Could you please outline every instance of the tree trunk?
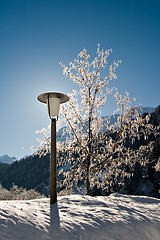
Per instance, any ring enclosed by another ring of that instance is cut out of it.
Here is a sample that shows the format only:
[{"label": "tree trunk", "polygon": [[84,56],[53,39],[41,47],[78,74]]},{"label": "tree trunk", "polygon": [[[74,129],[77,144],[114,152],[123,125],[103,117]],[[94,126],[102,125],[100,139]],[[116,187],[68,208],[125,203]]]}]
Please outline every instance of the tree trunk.
[{"label": "tree trunk", "polygon": [[92,146],[91,148],[92,141],[91,126],[91,117],[92,113],[90,100],[91,98],[90,87],[89,89],[89,126],[88,124],[89,132],[89,154],[87,160],[87,195],[90,195],[90,168],[91,160],[91,156]]},{"label": "tree trunk", "polygon": [[90,156],[88,156],[87,167],[87,190],[86,194],[89,195],[90,195],[90,181],[89,174],[90,160]]}]

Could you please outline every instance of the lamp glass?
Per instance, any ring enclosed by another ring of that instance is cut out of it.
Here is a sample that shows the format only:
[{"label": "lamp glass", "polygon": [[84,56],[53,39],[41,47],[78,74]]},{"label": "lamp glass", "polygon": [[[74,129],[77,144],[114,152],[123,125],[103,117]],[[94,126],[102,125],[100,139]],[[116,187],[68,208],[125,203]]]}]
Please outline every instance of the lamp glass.
[{"label": "lamp glass", "polygon": [[49,96],[49,98],[47,102],[48,114],[49,112],[50,117],[54,117],[58,115],[59,111],[60,103],[60,98],[53,97]]}]

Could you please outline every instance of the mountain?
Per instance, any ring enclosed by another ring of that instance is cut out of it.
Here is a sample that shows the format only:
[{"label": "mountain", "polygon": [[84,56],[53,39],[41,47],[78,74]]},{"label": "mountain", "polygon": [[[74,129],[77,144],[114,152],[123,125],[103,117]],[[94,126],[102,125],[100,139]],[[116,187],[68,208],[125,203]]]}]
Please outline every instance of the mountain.
[{"label": "mountain", "polygon": [[[66,126],[61,128],[58,131],[56,136],[57,140],[57,141],[64,142],[65,142],[67,137],[69,137],[69,134],[67,133],[63,134],[63,131],[64,133],[67,127]],[[104,123],[108,121],[108,117],[110,117],[110,125],[114,124],[116,123],[119,116],[119,114],[115,114],[113,115],[107,116],[103,116],[102,118]],[[142,115],[146,113],[149,113],[150,114],[155,111],[156,108],[150,107],[142,107],[142,110],[138,111],[140,115]],[[101,129],[101,133],[102,132],[106,131],[106,128],[102,128],[104,129]]]},{"label": "mountain", "polygon": [[10,157],[7,155],[2,155],[4,156],[0,156],[0,163],[5,163],[9,164],[13,163],[16,159],[15,157]]}]

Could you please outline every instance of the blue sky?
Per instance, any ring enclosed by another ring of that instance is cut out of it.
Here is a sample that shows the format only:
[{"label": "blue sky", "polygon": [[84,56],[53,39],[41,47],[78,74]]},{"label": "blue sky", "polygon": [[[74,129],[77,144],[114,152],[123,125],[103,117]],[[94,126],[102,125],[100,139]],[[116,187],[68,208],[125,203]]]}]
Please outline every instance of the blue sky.
[{"label": "blue sky", "polygon": [[[159,59],[160,49],[160,2],[154,0],[150,1],[144,0],[125,1],[121,0],[50,0],[0,0],[0,111],[1,115],[0,120],[0,155],[8,154],[19,158],[31,153],[28,148],[32,145],[35,145],[36,136],[35,131],[48,126],[49,120],[47,113],[46,106],[37,102],[36,97],[41,93],[47,91],[59,91],[65,93],[70,93],[75,86],[68,78],[62,75],[62,70],[59,64],[60,61],[68,65],[85,46],[88,51],[94,58],[98,42],[105,49],[112,48],[113,52],[110,59],[110,63],[115,60],[121,59],[122,63],[117,71],[118,78],[115,83],[121,92],[128,91],[132,97],[137,98],[137,104],[141,104],[145,106],[157,107],[160,103],[160,80],[159,75],[160,63]],[[112,104],[108,103],[103,109],[103,115],[109,115],[112,111]]]}]

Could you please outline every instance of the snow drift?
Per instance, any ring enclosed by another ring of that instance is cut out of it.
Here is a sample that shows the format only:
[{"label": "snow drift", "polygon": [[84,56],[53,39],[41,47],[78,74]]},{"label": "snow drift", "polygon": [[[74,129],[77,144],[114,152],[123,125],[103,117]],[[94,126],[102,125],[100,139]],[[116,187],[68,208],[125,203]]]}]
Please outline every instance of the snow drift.
[{"label": "snow drift", "polygon": [[58,202],[50,207],[49,199],[14,201],[0,201],[0,240],[34,240],[38,239],[53,240],[79,240],[128,240],[160,240],[160,200],[154,198],[138,196],[129,196],[117,194],[113,194],[109,196],[104,196],[94,197],[78,195],[64,196],[58,197]]}]

